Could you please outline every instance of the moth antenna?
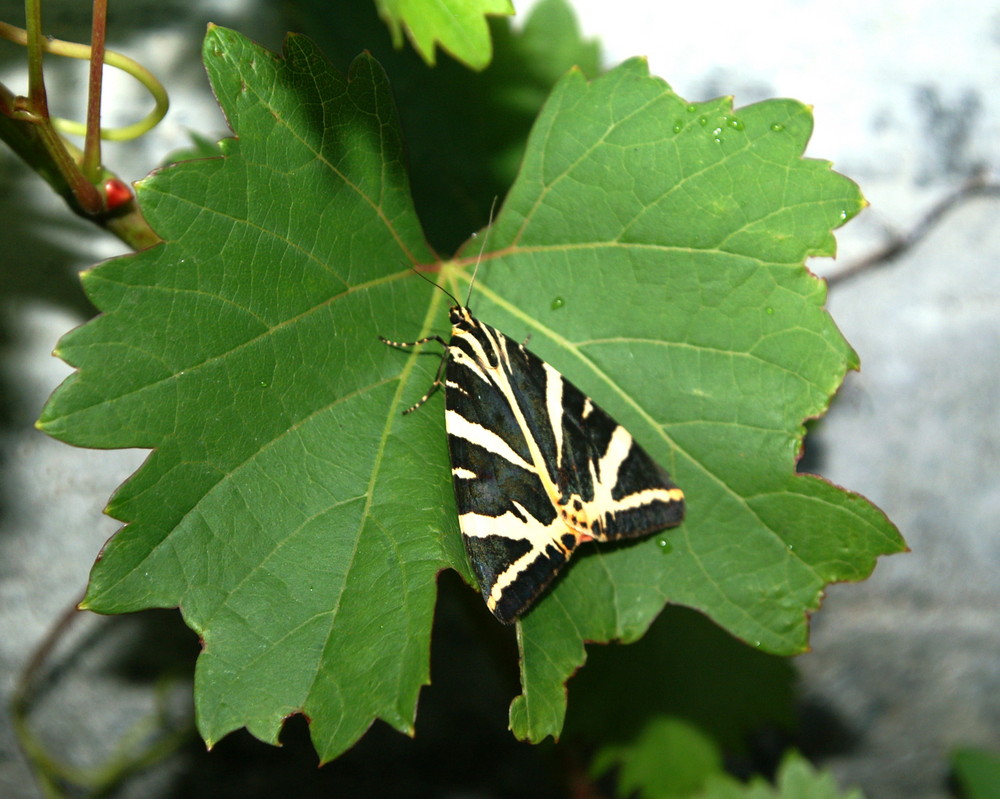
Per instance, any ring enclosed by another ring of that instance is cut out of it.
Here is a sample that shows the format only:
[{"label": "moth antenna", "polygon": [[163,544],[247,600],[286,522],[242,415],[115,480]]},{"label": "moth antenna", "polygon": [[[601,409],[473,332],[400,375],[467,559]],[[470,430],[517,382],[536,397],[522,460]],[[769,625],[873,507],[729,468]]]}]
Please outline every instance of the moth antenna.
[{"label": "moth antenna", "polygon": [[492,226],[497,197],[494,196],[491,206],[487,226],[484,234],[482,243],[477,258],[466,299],[465,307],[467,307],[470,300],[472,291],[481,260],[488,238],[490,230]]},{"label": "moth antenna", "polygon": [[411,269],[420,277],[443,292],[453,301],[455,305],[460,305],[459,300],[450,292],[442,286],[429,278],[414,267],[410,266]]}]

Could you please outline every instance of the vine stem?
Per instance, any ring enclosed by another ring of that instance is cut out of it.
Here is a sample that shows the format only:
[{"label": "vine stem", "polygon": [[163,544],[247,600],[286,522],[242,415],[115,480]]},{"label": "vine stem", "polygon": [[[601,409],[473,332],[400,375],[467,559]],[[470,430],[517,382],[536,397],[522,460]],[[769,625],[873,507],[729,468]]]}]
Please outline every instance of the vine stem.
[{"label": "vine stem", "polygon": [[[135,61],[105,48],[107,0],[93,0],[93,46],[71,43],[42,36],[40,0],[26,0],[26,30],[0,22],[0,37],[28,47],[29,92],[27,97],[16,96],[0,83],[0,137],[62,196],[74,211],[104,227],[134,249],[142,250],[161,241],[145,220],[128,187],[102,165],[100,139],[123,140],[139,136],[151,129],[162,119],[168,108],[167,92],[151,73]],[[91,60],[86,125],[50,117],[41,62],[45,53]],[[105,63],[134,76],[153,96],[156,108],[139,122],[116,130],[101,130],[100,119],[103,67]],[[84,151],[80,150],[60,135],[60,131],[85,136]]]},{"label": "vine stem", "polygon": [[41,13],[41,0],[25,0],[25,10],[27,34],[28,60],[28,81],[29,89],[28,96],[35,113],[48,118],[47,96],[44,82],[43,65],[44,38],[42,34]]},{"label": "vine stem", "polygon": [[107,0],[93,0],[91,44],[88,99],[85,142],[81,168],[82,172],[93,185],[100,181],[102,168],[100,127],[104,61],[105,50],[107,11]]},{"label": "vine stem", "polygon": [[[105,49],[103,60],[105,64],[124,72],[139,81],[152,97],[155,103],[155,108],[140,121],[121,128],[101,128],[101,138],[106,141],[121,141],[137,138],[152,129],[164,116],[169,108],[169,98],[165,89],[150,71],[134,60],[114,50]],[[44,52],[80,60],[90,60],[92,48],[88,45],[51,38],[43,38],[41,47]],[[27,45],[29,38],[27,31],[0,21],[0,37],[20,45]],[[80,122],[52,117],[53,125],[62,132],[74,135],[86,135],[86,128]]]}]

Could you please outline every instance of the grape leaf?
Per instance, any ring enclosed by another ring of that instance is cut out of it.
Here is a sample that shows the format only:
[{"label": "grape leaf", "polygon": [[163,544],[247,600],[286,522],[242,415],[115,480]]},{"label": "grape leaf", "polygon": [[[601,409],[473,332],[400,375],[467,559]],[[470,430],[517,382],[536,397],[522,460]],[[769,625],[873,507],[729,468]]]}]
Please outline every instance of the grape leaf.
[{"label": "grape leaf", "polygon": [[832,774],[815,770],[806,759],[791,750],[783,759],[775,778],[775,786],[760,777],[754,777],[747,783],[741,783],[727,775],[712,775],[707,778],[705,790],[689,795],[698,799],[865,799],[859,789],[840,791]]},{"label": "grape leaf", "polygon": [[640,729],[635,741],[627,745],[606,745],[597,750],[590,771],[596,777],[600,777],[617,767],[617,796],[656,797],[660,799],[671,797],[687,797],[702,787],[709,775],[724,774],[722,754],[716,743],[696,726],[680,719],[660,715],[652,719]]},{"label": "grape leaf", "polygon": [[[472,582],[457,530],[439,397],[406,418],[399,413],[429,387],[438,359],[384,348],[376,335],[406,340],[446,328],[446,297],[408,268],[422,264],[458,296],[467,288],[478,245],[443,263],[426,246],[410,198],[397,122],[385,78],[371,57],[359,57],[344,80],[305,37],[289,36],[281,59],[228,30],[211,28],[203,52],[213,87],[236,137],[222,142],[223,158],[183,163],[152,174],[137,187],[143,211],[165,244],[94,268],[83,283],[102,316],[65,336],[56,352],[78,370],[53,396],[38,425],[56,437],[84,446],[154,448],[146,463],[113,497],[107,512],[126,523],[96,562],[83,606],[105,614],[176,605],[204,643],[195,676],[199,730],[210,744],[240,725],[265,741],[276,742],[284,716],[303,711],[322,761],[347,749],[376,718],[412,733],[418,689],[426,683],[436,572],[451,567]],[[833,254],[832,229],[863,207],[857,188],[823,163],[800,158],[812,124],[807,108],[787,100],[732,111],[729,99],[688,106],[637,59],[590,83],[574,71],[559,82],[533,130],[519,175],[490,233],[472,302],[479,317],[516,338],[532,335],[532,347],[620,419],[672,473],[689,497],[685,525],[639,544],[580,553],[566,575],[518,627],[523,693],[510,710],[514,733],[533,740],[559,733],[565,708],[564,682],[584,659],[583,641],[637,638],[668,600],[698,608],[735,634],[773,653],[799,652],[806,644],[806,613],[817,606],[825,582],[865,577],[878,555],[903,546],[893,526],[865,500],[793,470],[804,418],[819,415],[855,357],[822,307],[825,288],[801,266],[806,254]]]},{"label": "grape leaf", "polygon": [[439,44],[459,60],[478,70],[488,66],[492,56],[492,47],[485,15],[509,15],[515,13],[511,0],[375,0],[379,13],[389,26],[395,46],[401,48],[404,26],[415,49],[429,65],[435,62],[435,43]]}]

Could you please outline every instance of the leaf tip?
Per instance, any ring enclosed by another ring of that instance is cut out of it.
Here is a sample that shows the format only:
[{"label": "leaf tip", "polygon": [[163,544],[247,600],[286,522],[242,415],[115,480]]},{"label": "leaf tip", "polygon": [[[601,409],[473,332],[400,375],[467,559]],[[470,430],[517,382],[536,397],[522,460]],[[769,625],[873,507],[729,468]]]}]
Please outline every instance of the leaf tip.
[{"label": "leaf tip", "polygon": [[203,60],[209,55],[220,56],[224,55],[224,50],[227,44],[227,37],[231,43],[234,32],[225,27],[209,22],[206,28],[206,32],[202,47]]},{"label": "leaf tip", "polygon": [[620,70],[624,73],[633,73],[639,77],[649,77],[650,73],[649,62],[648,57],[644,55],[629,57],[617,67],[614,69]]}]

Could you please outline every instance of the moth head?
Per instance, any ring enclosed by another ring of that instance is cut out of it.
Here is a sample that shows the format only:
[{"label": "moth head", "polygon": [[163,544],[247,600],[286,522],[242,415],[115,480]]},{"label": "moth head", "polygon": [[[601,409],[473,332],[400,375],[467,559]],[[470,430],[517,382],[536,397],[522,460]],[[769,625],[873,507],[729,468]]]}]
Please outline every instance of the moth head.
[{"label": "moth head", "polygon": [[453,305],[449,311],[449,318],[453,329],[466,332],[475,328],[477,324],[468,308],[461,305]]}]

